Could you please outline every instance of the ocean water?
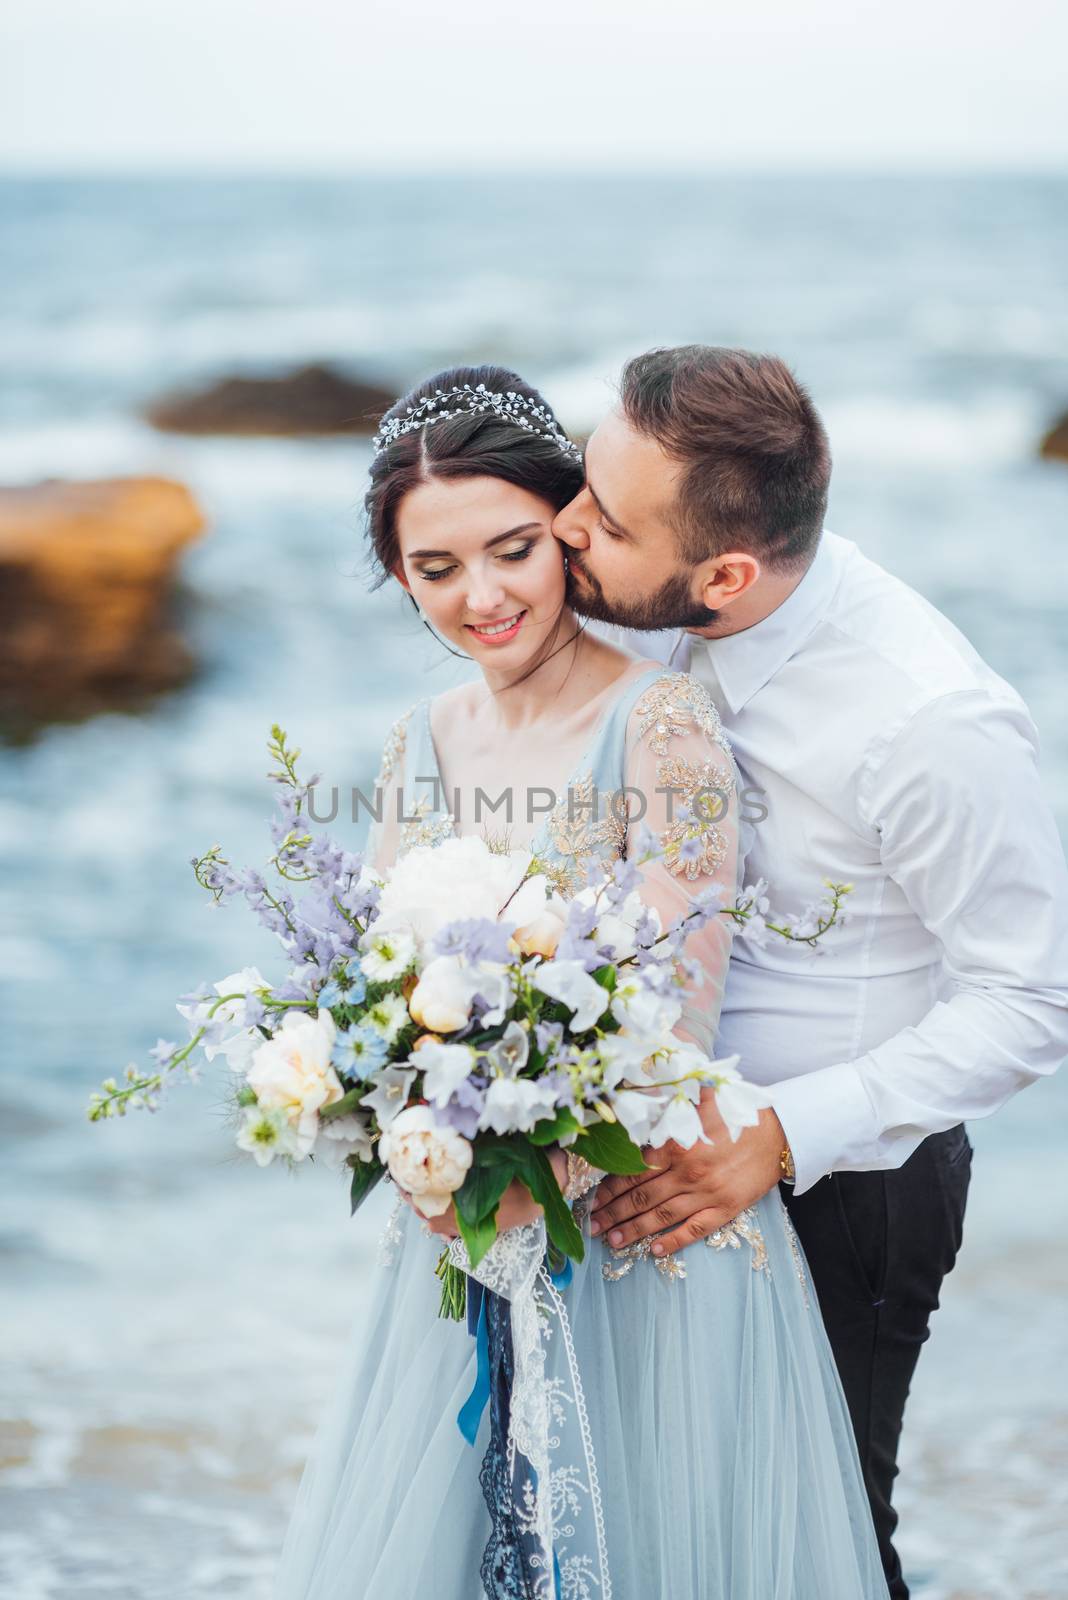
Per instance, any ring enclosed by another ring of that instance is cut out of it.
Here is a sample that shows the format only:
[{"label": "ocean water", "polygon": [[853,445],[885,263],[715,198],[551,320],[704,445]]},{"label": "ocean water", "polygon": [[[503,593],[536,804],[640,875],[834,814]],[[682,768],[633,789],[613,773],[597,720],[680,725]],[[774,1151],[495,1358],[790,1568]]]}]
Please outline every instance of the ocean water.
[{"label": "ocean water", "polygon": [[[462,671],[415,627],[395,594],[367,590],[359,512],[367,443],[168,439],[137,421],[138,406],[174,383],[326,357],[398,387],[453,361],[505,360],[539,383],[573,428],[597,421],[623,357],[652,344],[697,340],[778,350],[808,382],[829,423],[836,463],[830,523],[941,606],[1028,700],[1042,733],[1047,789],[1068,835],[1067,468],[1036,459],[1041,431],[1068,402],[1068,180],[556,179],[444,181],[1,181],[0,480],[162,471],[191,485],[211,524],[183,563],[185,626],[200,662],[193,682],[137,714],[110,712],[0,751],[3,1020],[0,1087],[0,1590],[13,1600],[99,1594],[111,1600],[264,1599],[298,1473],[342,1348],[364,1312],[382,1199],[350,1221],[340,1180],[319,1172],[260,1171],[233,1153],[219,1075],[175,1090],[166,1114],[91,1127],[83,1116],[90,1089],[176,1029],[175,995],[250,962],[280,973],[270,941],[233,909],[215,912],[193,882],[188,858],[219,841],[237,862],[267,858],[267,730],[278,719],[328,783],[368,781],[391,718]],[[1068,1387],[1064,1330],[1068,1190],[1062,1157],[1068,1082],[1061,1074],[971,1129],[977,1152],[964,1251],[947,1285],[909,1404],[899,1492],[902,1549],[921,1600],[1053,1600],[1068,1593]]]}]

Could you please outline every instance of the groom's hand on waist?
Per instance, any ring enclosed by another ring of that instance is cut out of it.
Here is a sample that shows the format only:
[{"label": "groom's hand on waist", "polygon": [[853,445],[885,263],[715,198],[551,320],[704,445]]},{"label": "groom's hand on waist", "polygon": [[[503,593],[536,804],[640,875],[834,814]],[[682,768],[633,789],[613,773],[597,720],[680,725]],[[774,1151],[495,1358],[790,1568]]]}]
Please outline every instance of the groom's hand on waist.
[{"label": "groom's hand on waist", "polygon": [[717,1107],[713,1091],[703,1089],[699,1111],[705,1132],[713,1144],[698,1143],[688,1150],[671,1141],[659,1148],[645,1147],[642,1152],[647,1165],[660,1169],[636,1175],[606,1177],[597,1187],[590,1229],[614,1249],[655,1234],[662,1235],[651,1245],[655,1256],[668,1255],[716,1231],[773,1188],[781,1176],[780,1156],[787,1141],[777,1115],[770,1109],[761,1111],[759,1125],[744,1129],[737,1142],[732,1142]]}]

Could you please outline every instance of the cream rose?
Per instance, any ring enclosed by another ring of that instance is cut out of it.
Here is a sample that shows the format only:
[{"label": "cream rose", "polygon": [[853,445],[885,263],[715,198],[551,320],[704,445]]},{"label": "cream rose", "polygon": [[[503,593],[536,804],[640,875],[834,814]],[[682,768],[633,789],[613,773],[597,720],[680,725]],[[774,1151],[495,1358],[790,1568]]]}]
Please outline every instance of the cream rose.
[{"label": "cream rose", "polygon": [[379,1158],[385,1162],[395,1182],[412,1196],[419,1210],[426,1216],[438,1216],[448,1209],[455,1191],[462,1186],[472,1162],[472,1145],[448,1125],[439,1124],[429,1106],[412,1106],[399,1113],[379,1137]]},{"label": "cream rose", "polygon": [[323,1009],[314,1018],[302,1011],[288,1011],[276,1033],[256,1050],[246,1080],[255,1093],[260,1108],[284,1110],[295,1135],[298,1157],[306,1156],[314,1145],[319,1126],[318,1109],[342,1099],[343,1089],[330,1061],[336,1030],[329,1011]]},{"label": "cream rose", "polygon": [[430,961],[424,969],[408,1000],[408,1009],[413,1019],[426,1029],[440,1033],[454,1032],[464,1026],[470,1019],[472,1001],[477,990],[472,967],[466,967],[456,956],[443,956]]}]

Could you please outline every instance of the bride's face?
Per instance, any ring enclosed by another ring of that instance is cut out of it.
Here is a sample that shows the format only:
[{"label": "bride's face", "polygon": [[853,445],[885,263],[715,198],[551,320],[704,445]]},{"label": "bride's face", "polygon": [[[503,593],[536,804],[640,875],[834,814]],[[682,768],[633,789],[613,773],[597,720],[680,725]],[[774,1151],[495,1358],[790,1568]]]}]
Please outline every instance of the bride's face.
[{"label": "bride's face", "polygon": [[432,480],[412,490],[403,499],[395,517],[401,565],[393,573],[412,594],[435,630],[486,668],[522,668],[534,655],[562,610],[565,592],[563,552],[550,531],[555,507],[532,493],[492,477]]}]

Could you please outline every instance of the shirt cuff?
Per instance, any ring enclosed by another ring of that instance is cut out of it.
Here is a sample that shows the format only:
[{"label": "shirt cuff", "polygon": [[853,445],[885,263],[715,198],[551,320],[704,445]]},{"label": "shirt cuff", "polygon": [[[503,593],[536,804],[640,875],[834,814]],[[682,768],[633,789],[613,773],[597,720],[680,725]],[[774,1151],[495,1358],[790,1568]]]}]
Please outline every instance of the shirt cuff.
[{"label": "shirt cuff", "polygon": [[875,1145],[879,1132],[872,1105],[855,1063],[842,1063],[787,1079],[769,1087],[771,1104],[779,1118],[792,1154],[796,1173],[794,1192],[800,1196],[818,1180],[841,1166],[864,1165],[864,1153]]}]

